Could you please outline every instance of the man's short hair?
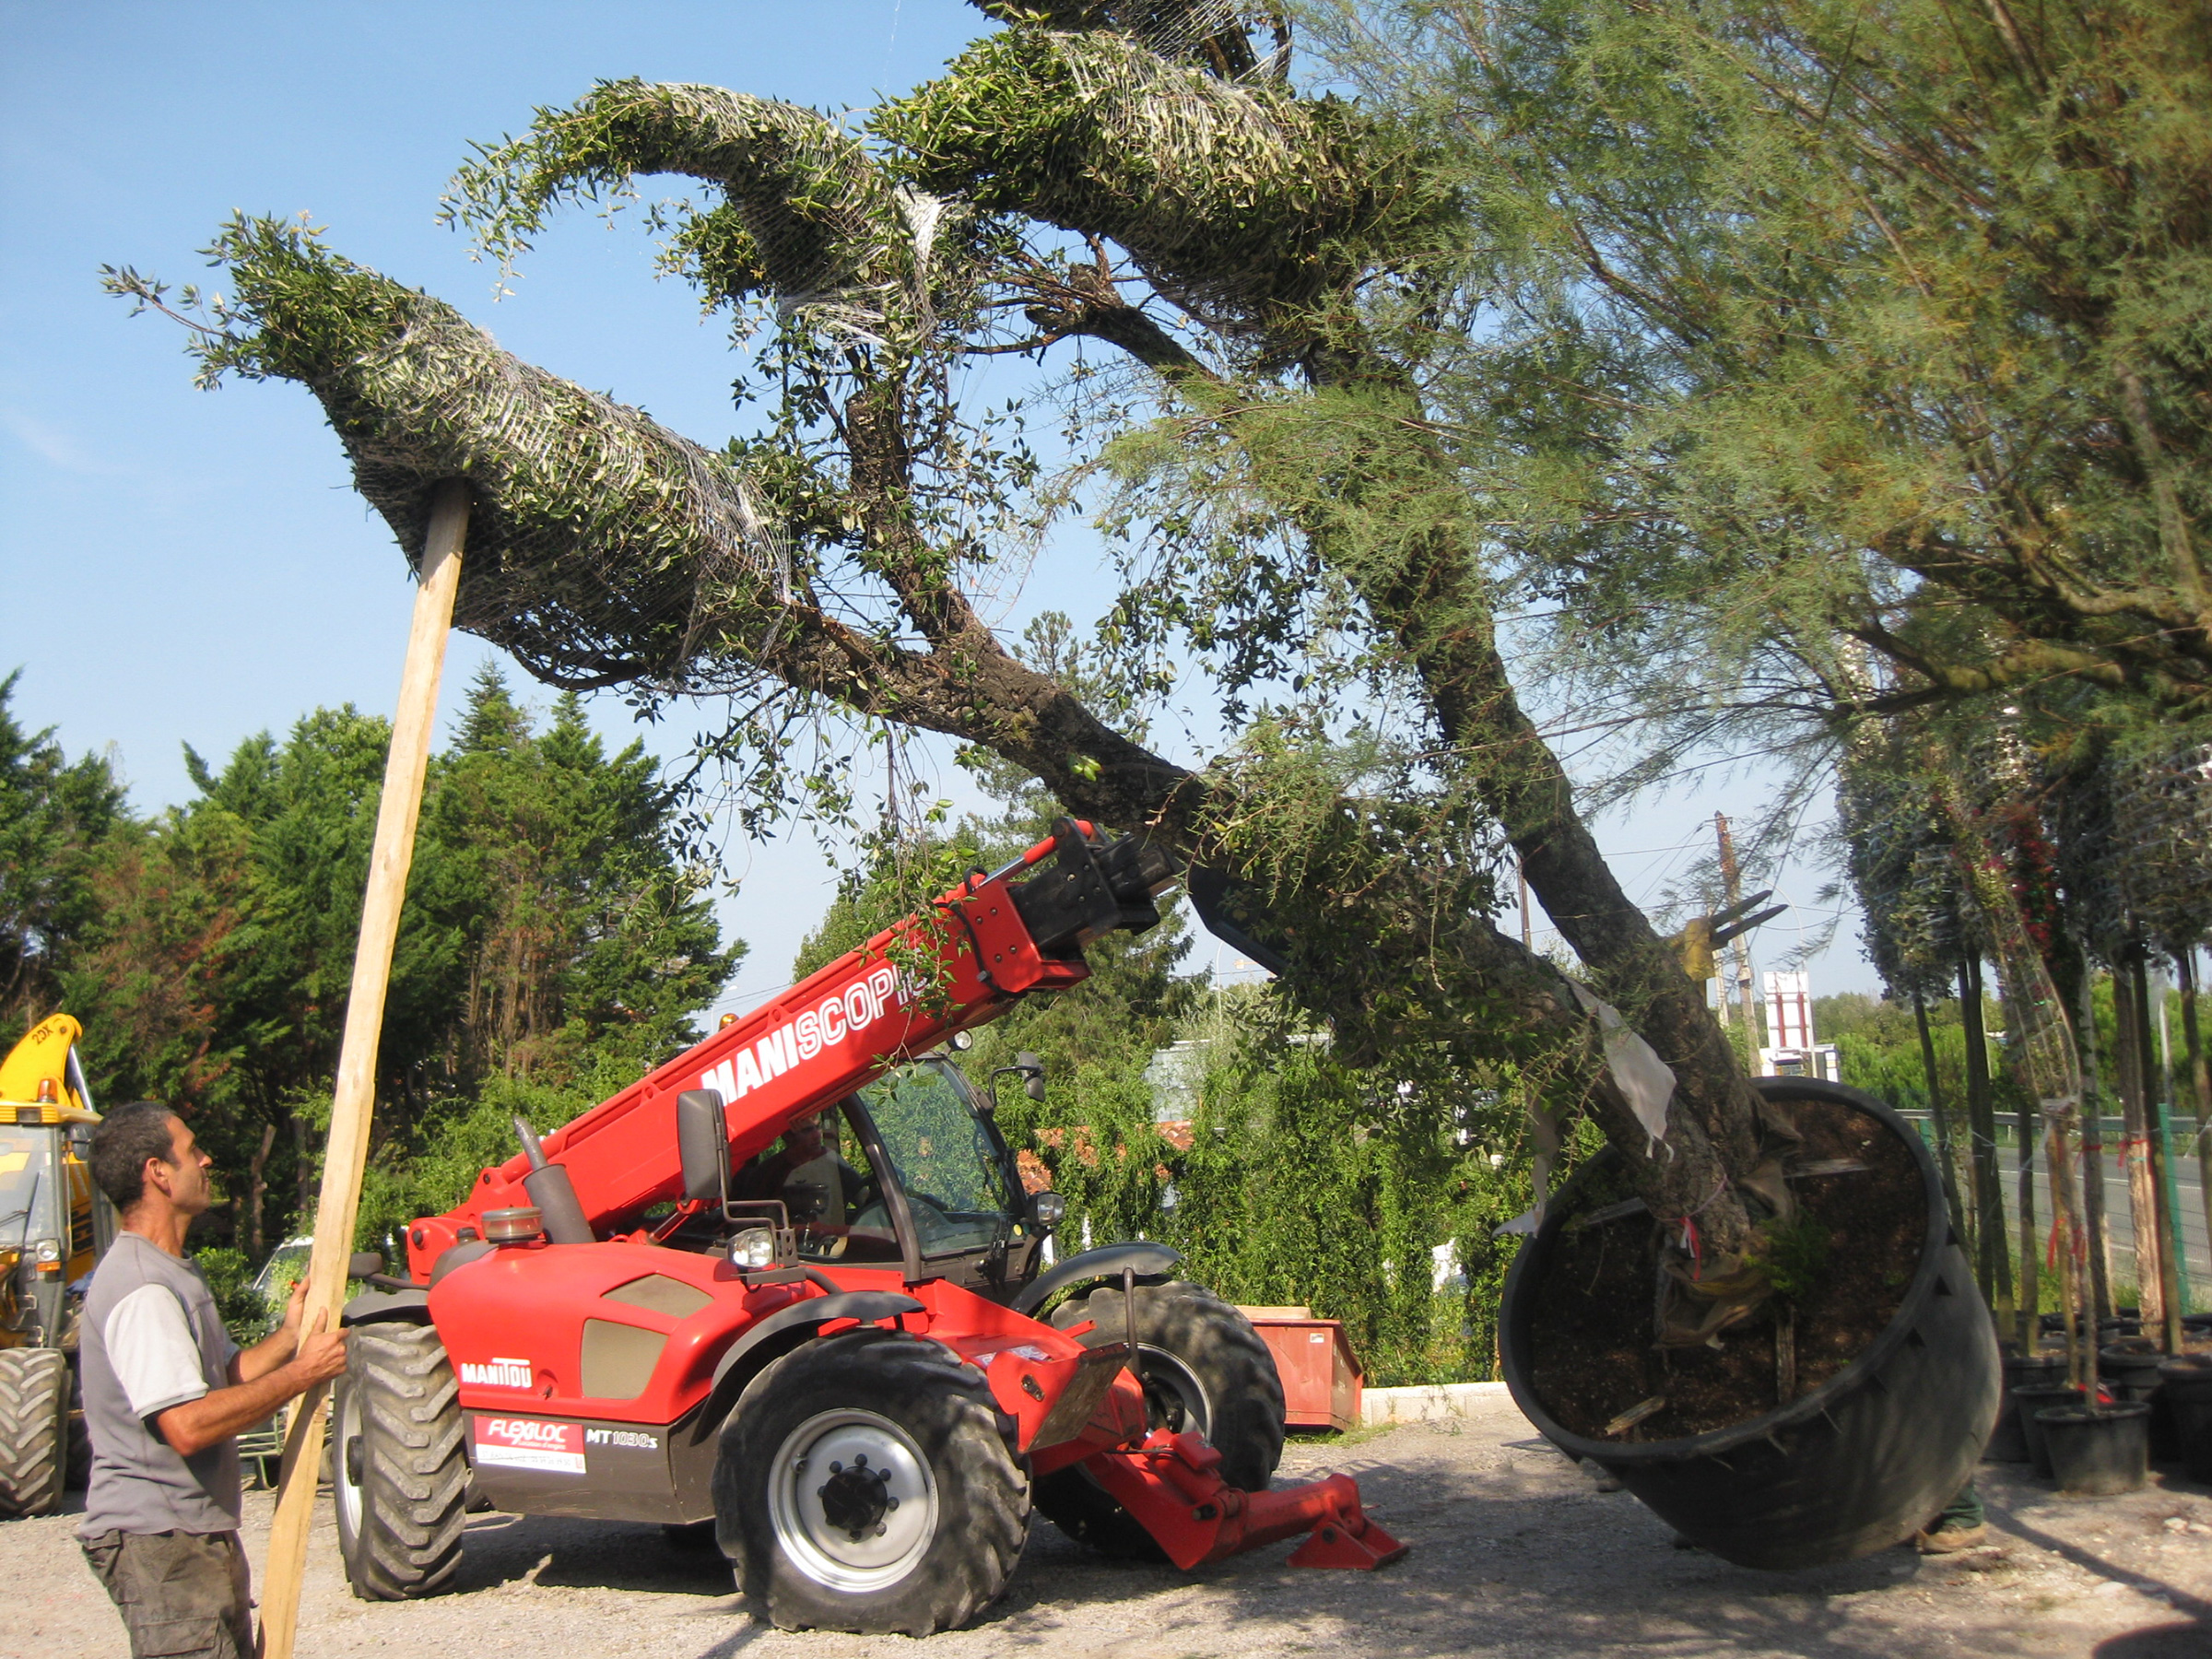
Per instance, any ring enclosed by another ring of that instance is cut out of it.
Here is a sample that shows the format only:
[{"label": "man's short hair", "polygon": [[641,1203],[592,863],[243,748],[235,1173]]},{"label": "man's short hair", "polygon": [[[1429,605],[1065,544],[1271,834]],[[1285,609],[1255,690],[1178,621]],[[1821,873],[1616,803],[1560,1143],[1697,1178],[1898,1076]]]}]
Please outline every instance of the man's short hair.
[{"label": "man's short hair", "polygon": [[174,1164],[173,1111],[162,1102],[143,1100],[119,1106],[105,1113],[91,1135],[89,1163],[93,1180],[119,1211],[127,1211],[143,1198],[145,1168],[148,1159],[159,1159],[166,1164]]}]

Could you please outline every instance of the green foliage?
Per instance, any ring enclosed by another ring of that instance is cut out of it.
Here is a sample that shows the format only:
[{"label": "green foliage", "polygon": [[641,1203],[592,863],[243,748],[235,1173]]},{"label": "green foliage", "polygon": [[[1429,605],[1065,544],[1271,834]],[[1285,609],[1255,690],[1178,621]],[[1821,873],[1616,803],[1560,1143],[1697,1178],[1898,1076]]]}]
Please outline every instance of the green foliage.
[{"label": "green foliage", "polygon": [[[383,515],[413,563],[422,559],[433,491],[443,479],[471,480],[470,554],[456,599],[455,624],[502,645],[541,677],[568,687],[604,686],[636,677],[670,677],[701,647],[749,640],[771,622],[790,579],[785,544],[746,479],[719,457],[658,427],[646,415],[512,359],[452,307],[326,250],[314,229],[241,215],[226,223],[207,254],[230,269],[233,292],[189,315],[198,297],[184,297],[204,385],[225,376],[295,379],[313,390],[353,463],[356,487]],[[167,311],[166,289],[128,270],[107,273],[111,291]]]},{"label": "green foliage", "polygon": [[71,763],[48,732],[27,732],[9,711],[20,671],[0,677],[0,1021],[18,1030],[49,1013],[71,949],[96,923],[100,907],[96,885],[100,856],[109,840],[128,830],[123,787],[104,758],[88,755]]},{"label": "green foliage", "polygon": [[1230,82],[1197,66],[1172,63],[1139,43],[1105,30],[1074,33],[1019,27],[984,38],[951,65],[944,77],[876,113],[870,128],[900,149],[899,165],[926,190],[1112,239],[1130,250],[1153,280],[1207,315],[1253,315],[1279,326],[1330,288],[1347,283],[1372,243],[1403,244],[1441,217],[1445,204],[1403,146],[1378,143],[1370,124],[1340,101],[1298,98],[1265,81]]},{"label": "green foliage", "polygon": [[270,1324],[273,1312],[263,1297],[252,1287],[256,1266],[245,1253],[229,1246],[212,1245],[194,1249],[191,1258],[206,1278],[224,1324],[240,1341],[250,1341]]},{"label": "green foliage", "polygon": [[1476,495],[1507,504],[1493,522],[1506,556],[1624,653],[1617,665],[1653,688],[1679,668],[1716,685],[1745,676],[1759,707],[1794,681],[1815,707],[1871,693],[1852,654],[1871,648],[1900,693],[1964,698],[2064,676],[2143,692],[2171,708],[2201,707],[2212,661],[2203,606],[2212,332],[2208,171],[2212,49],[2194,10],[2160,0],[2028,9],[1924,0],[1877,6],[1805,0],[1747,9],[1583,0],[1371,5],[1311,5],[1330,66],[1444,153],[1477,206],[1454,331],[1413,306],[1397,313]]},{"label": "green foliage", "polygon": [[[551,1128],[698,1038],[691,1018],[716,993],[745,947],[722,945],[700,871],[682,854],[680,808],[639,743],[609,757],[571,698],[561,699],[543,730],[488,669],[472,688],[459,742],[431,764],[380,1038],[377,1112],[361,1237],[371,1243],[414,1214],[443,1206],[482,1163],[509,1156],[514,1112]],[[160,1098],[174,1103],[216,1158],[217,1228],[229,1245],[258,1256],[312,1206],[385,757],[387,726],[347,708],[305,716],[281,742],[265,733],[242,742],[218,771],[187,755],[197,794],[147,822],[117,817],[82,876],[90,907],[24,1020],[65,1006],[85,1023],[85,1066],[100,1099]]]},{"label": "green foliage", "polygon": [[1746,1253],[1747,1264],[1762,1269],[1775,1296],[1793,1301],[1805,1298],[1826,1267],[1831,1242],[1829,1228],[1809,1215],[1800,1215],[1788,1220],[1771,1219],[1761,1228],[1757,1244]]}]

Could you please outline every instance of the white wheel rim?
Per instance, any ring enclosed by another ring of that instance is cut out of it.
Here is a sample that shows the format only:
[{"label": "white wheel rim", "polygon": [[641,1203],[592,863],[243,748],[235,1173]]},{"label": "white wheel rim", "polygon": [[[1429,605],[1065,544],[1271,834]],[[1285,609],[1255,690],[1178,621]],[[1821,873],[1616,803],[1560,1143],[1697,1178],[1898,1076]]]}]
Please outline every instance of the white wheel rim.
[{"label": "white wheel rim", "polygon": [[1185,1418],[1182,1427],[1184,1431],[1194,1431],[1211,1442],[1211,1400],[1194,1372],[1180,1357],[1165,1349],[1140,1342],[1137,1350],[1137,1369],[1144,1382],[1180,1398]]},{"label": "white wheel rim", "polygon": [[352,1479],[347,1450],[350,1440],[360,1435],[360,1416],[357,1391],[349,1386],[331,1429],[336,1437],[334,1450],[334,1496],[343,1528],[351,1536],[360,1535],[363,1504],[360,1487]]},{"label": "white wheel rim", "polygon": [[[798,1425],[778,1449],[767,1486],[771,1518],[778,1546],[788,1560],[809,1579],[833,1591],[857,1594],[887,1588],[903,1580],[920,1562],[936,1534],[939,1510],[936,1485],[925,1454],[900,1426],[876,1413],[849,1409],[820,1413]],[[865,1502],[861,1512],[874,1517],[856,1538],[853,1527],[832,1519],[833,1512],[850,1522],[864,1482],[872,1483],[881,1499]]]}]

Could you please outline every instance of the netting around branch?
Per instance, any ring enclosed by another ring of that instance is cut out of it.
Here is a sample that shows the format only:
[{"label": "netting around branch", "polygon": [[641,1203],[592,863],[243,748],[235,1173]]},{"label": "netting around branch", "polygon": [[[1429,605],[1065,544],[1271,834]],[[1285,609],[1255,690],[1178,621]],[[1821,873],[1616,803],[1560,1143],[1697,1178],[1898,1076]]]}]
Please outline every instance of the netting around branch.
[{"label": "netting around branch", "polygon": [[601,83],[569,110],[541,109],[526,135],[487,147],[457,171],[447,210],[474,228],[485,251],[504,261],[525,250],[557,204],[601,199],[642,174],[675,173],[720,186],[724,205],[688,219],[677,243],[710,294],[721,300],[771,294],[785,318],[869,335],[908,335],[930,315],[928,280],[942,205],[894,182],[866,149],[815,111],[709,86],[626,79]]},{"label": "netting around branch", "polygon": [[1969,941],[1963,913],[1969,899],[1929,788],[1893,739],[1864,738],[1844,762],[1839,801],[1849,849],[1849,871],[1865,916],[1865,936],[1872,959],[1893,993],[1945,996]]},{"label": "netting around branch", "polygon": [[2141,742],[2116,746],[2109,759],[2112,853],[2117,883],[2129,912],[2151,936],[2171,949],[2183,948],[2212,934],[2212,743],[2198,734],[2162,731]]},{"label": "netting around branch", "polygon": [[387,521],[411,562],[419,564],[432,489],[443,478],[466,477],[476,495],[455,614],[456,624],[511,651],[531,672],[555,684],[681,683],[701,652],[755,643],[780,624],[792,583],[788,545],[746,478],[722,458],[665,429],[643,413],[520,361],[449,306],[327,252],[297,226],[240,218],[227,227],[214,252],[234,273],[228,334],[202,347],[208,372],[297,380],[317,395],[353,464],[356,486]]},{"label": "netting around branch", "polygon": [[1351,108],[1331,100],[1302,100],[1273,87],[1228,82],[1116,35],[1016,29],[982,41],[953,64],[947,76],[878,114],[873,129],[909,152],[911,171],[924,188],[1120,242],[1164,294],[1218,327],[1275,327],[1357,268],[1361,246],[1407,235],[1443,206],[1413,158],[1380,144]]}]

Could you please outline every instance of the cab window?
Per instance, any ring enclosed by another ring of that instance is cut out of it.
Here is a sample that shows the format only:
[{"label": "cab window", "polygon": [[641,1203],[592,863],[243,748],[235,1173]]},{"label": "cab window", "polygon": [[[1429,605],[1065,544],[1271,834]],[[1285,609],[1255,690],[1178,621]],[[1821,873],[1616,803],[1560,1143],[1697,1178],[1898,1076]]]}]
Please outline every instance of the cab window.
[{"label": "cab window", "polygon": [[858,1091],[908,1202],[922,1254],[937,1255],[989,1249],[1007,1239],[1018,1211],[993,1140],[972,1110],[967,1091],[940,1062],[924,1061],[900,1069]]}]

